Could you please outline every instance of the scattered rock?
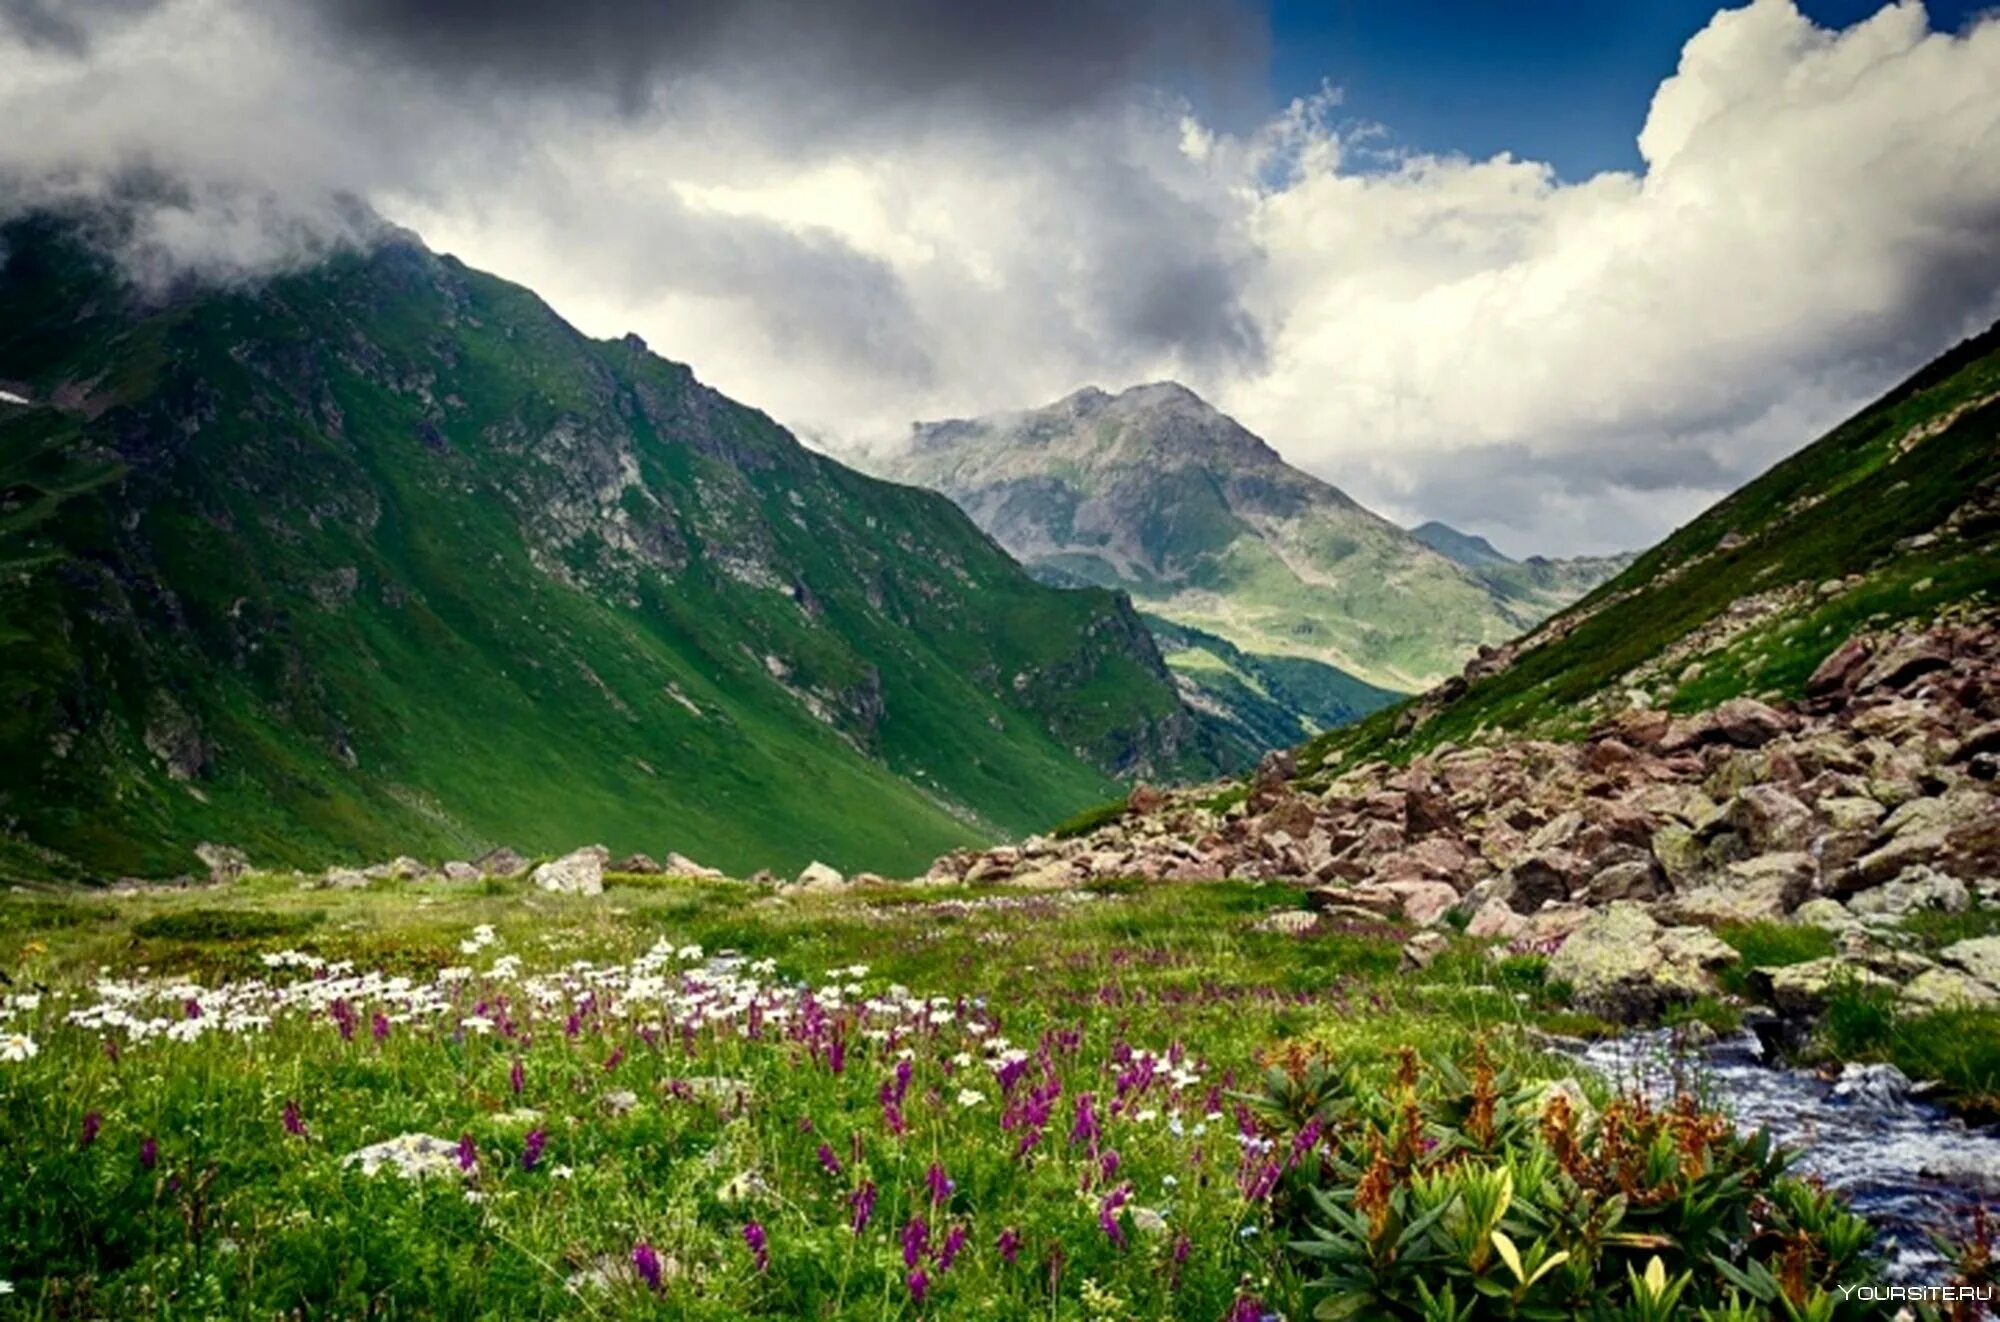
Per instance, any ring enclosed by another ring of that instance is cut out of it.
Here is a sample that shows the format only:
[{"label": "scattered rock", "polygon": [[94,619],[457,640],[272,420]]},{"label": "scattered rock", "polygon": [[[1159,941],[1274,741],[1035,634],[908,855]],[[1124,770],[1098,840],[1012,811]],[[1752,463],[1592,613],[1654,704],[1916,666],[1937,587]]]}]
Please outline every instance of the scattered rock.
[{"label": "scattered rock", "polygon": [[1400,966],[1403,971],[1414,971],[1428,968],[1437,958],[1450,948],[1450,940],[1444,933],[1436,931],[1424,931],[1413,936],[1402,946]]},{"label": "scattered rock", "polygon": [[608,870],[613,872],[636,875],[661,875],[665,870],[662,865],[643,853],[633,853],[608,865]]},{"label": "scattered rock", "polygon": [[1656,1016],[1665,1007],[1715,990],[1714,973],[1737,962],[1737,952],[1701,928],[1664,928],[1639,906],[1621,901],[1589,915],[1550,958],[1548,978],[1571,985],[1579,1009],[1618,1022],[1636,1022]]},{"label": "scattered rock", "polygon": [[507,879],[519,877],[528,871],[530,860],[510,848],[503,846],[490,851],[473,862],[484,877]]}]

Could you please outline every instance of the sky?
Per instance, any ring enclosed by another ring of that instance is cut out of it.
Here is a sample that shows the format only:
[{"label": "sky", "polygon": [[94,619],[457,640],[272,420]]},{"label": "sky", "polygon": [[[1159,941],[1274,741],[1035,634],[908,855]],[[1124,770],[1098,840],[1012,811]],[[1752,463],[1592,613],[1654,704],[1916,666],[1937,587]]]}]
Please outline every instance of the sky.
[{"label": "sky", "polygon": [[1721,10],[1675,0],[1419,3],[1384,0],[1015,0],[1007,6],[880,0],[0,0],[0,214],[45,205],[122,207],[135,218],[117,254],[135,280],[254,280],[372,237],[382,216],[474,264],[529,285],[590,334],[630,332],[833,452],[897,443],[914,421],[1037,406],[1079,388],[1178,378],[1232,413],[1294,461],[1404,523],[1437,517],[1519,554],[1607,551],[1649,544],[2000,312],[2000,24],[1965,6],[1766,0]]}]

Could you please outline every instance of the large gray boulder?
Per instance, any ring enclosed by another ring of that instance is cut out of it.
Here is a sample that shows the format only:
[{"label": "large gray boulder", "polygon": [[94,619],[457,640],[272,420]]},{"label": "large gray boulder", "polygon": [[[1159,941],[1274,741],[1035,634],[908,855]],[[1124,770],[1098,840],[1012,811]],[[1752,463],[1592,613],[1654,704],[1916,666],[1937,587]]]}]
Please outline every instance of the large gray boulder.
[{"label": "large gray boulder", "polygon": [[1942,963],[1958,968],[1990,986],[2000,988],[2000,935],[1963,940],[1941,950],[1938,957]]},{"label": "large gray boulder", "polygon": [[537,888],[554,893],[598,895],[603,893],[603,876],[610,852],[603,845],[591,845],[536,867],[530,879]]},{"label": "large gray boulder", "polygon": [[1706,931],[1693,927],[1663,927],[1645,909],[1621,901],[1593,914],[1572,932],[1550,959],[1548,978],[1570,985],[1579,1009],[1619,1022],[1635,1022],[1652,1018],[1667,1006],[1716,991],[1715,974],[1738,960],[1737,952]]}]

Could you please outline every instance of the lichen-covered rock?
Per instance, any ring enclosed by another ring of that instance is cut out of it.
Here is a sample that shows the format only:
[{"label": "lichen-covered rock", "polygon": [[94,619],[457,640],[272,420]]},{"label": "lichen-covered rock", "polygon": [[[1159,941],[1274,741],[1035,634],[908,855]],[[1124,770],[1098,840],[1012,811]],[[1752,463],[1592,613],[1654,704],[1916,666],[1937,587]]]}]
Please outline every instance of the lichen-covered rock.
[{"label": "lichen-covered rock", "polygon": [[1987,985],[2000,989],[2000,935],[1963,940],[1947,947],[1938,953],[1939,962],[1962,970]]},{"label": "lichen-covered rock", "polygon": [[1983,1009],[2000,1006],[2000,990],[1960,970],[1951,968],[1933,968],[1918,975],[1902,987],[1898,1000],[1906,1007],[1919,1011],[1930,1011],[1965,1008]]},{"label": "lichen-covered rock", "polygon": [[1729,865],[1720,879],[1676,896],[1660,905],[1662,918],[1712,927],[1726,924],[1781,920],[1808,896],[1816,871],[1810,856],[1797,852],[1767,855]]},{"label": "lichen-covered rock", "polygon": [[1849,911],[1859,916],[1899,918],[1922,911],[1964,912],[1971,905],[1971,892],[1964,881],[1918,864],[1906,870],[1892,881],[1854,893],[1845,901]]},{"label": "lichen-covered rock", "polygon": [[1621,902],[1591,914],[1563,943],[1550,959],[1548,977],[1571,986],[1578,1008],[1614,1021],[1635,1022],[1654,1017],[1665,1007],[1716,990],[1715,973],[1737,961],[1736,952],[1699,928],[1665,928],[1640,906]]},{"label": "lichen-covered rock", "polygon": [[1891,979],[1864,966],[1835,955],[1786,966],[1752,970],[1750,977],[1751,985],[1763,993],[1780,1012],[1790,1017],[1801,1018],[1818,1015],[1837,987],[1891,988],[1896,985]]}]

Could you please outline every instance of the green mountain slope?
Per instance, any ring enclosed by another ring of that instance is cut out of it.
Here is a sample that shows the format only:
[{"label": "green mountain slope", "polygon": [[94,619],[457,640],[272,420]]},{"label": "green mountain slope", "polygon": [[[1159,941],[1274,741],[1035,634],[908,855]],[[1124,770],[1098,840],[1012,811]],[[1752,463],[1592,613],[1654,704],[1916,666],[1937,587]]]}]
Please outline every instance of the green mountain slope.
[{"label": "green mountain slope", "polygon": [[1483,537],[1464,533],[1434,519],[1410,530],[1413,537],[1462,566],[1500,600],[1538,619],[1551,615],[1587,594],[1590,590],[1616,575],[1636,559],[1634,554],[1556,558],[1533,556],[1519,562],[1504,554]]},{"label": "green mountain slope", "polygon": [[1476,659],[1465,673],[1419,700],[1309,743],[1302,763],[1317,766],[1410,752],[1502,731],[1568,735],[1634,702],[1691,712],[1739,694],[1798,696],[1817,665],[1857,629],[1925,619],[2000,595],[2000,326],[1947,353],[1825,437],[1785,460],[1638,558],[1628,569],[1518,643]]},{"label": "green mountain slope", "polygon": [[598,838],[615,849],[680,850],[724,867],[795,866],[816,855],[843,867],[905,868],[952,844],[1026,830],[1105,796],[1117,775],[1172,776],[1214,767],[1138,616],[1112,592],[1058,592],[1033,581],[943,498],[873,480],[806,450],[764,415],[729,401],[636,341],[589,341],[528,292],[401,240],[265,286],[140,302],[53,221],[8,226],[0,300],[0,406],[0,870],[178,873],[200,839],[239,844],[263,865],[471,851],[498,841],[544,851]]},{"label": "green mountain slope", "polygon": [[1334,667],[1306,658],[1248,653],[1220,637],[1149,614],[1145,618],[1190,709],[1218,725],[1224,736],[1246,752],[1246,763],[1270,749],[1289,746],[1323,730],[1344,725],[1398,701],[1404,695],[1367,684]]},{"label": "green mountain slope", "polygon": [[1454,671],[1476,647],[1512,637],[1562,604],[1510,586],[1498,589],[1329,485],[1286,464],[1267,444],[1178,384],[1158,383],[1112,395],[1088,388],[1040,410],[918,426],[908,447],[859,460],[883,475],[945,492],[1025,565],[1051,580],[1121,587],[1151,614],[1225,639],[1248,654],[1317,661],[1377,687],[1410,692]]}]

